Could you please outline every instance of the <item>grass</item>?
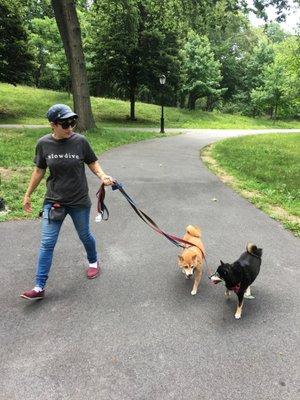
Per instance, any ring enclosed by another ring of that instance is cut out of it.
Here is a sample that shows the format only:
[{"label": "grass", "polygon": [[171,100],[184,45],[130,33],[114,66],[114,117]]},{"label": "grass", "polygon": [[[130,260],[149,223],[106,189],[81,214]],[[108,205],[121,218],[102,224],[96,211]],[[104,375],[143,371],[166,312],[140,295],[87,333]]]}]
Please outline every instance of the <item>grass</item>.
[{"label": "grass", "polygon": [[274,218],[282,222],[284,226],[292,231],[296,236],[300,236],[300,134],[269,134],[227,139],[206,148],[202,153],[203,160],[223,180],[239,191],[259,208]]},{"label": "grass", "polygon": [[[50,106],[56,103],[64,103],[72,106],[72,98],[66,93],[24,86],[19,86],[15,87],[8,84],[0,83],[0,123],[29,124],[47,124],[45,117],[45,113]],[[214,112],[210,113],[199,110],[193,111],[171,107],[165,107],[165,126],[171,128],[185,128],[246,129],[255,128],[259,129],[268,128],[300,128],[300,121],[276,121],[275,123],[266,118],[252,118],[239,115],[224,114],[219,112]],[[112,99],[96,98],[92,96],[92,106],[95,119],[98,126],[102,126],[155,127],[159,127],[160,121],[160,106],[136,102],[136,115],[138,119],[135,123],[128,120],[129,108],[129,102]]]},{"label": "grass", "polygon": [[[6,205],[10,211],[7,213],[0,213],[0,222],[5,221],[19,219],[31,219],[37,217],[42,206],[45,190],[45,180],[42,181],[32,196],[32,202],[33,212],[29,214],[24,213],[22,207],[22,200],[26,190],[34,166],[33,161],[35,146],[37,139],[45,134],[49,133],[49,129],[12,129],[0,129],[0,197],[4,198]],[[158,133],[144,132],[134,132],[115,130],[94,129],[86,135],[96,154],[100,154],[109,149],[123,144],[160,136],[162,136]]]}]

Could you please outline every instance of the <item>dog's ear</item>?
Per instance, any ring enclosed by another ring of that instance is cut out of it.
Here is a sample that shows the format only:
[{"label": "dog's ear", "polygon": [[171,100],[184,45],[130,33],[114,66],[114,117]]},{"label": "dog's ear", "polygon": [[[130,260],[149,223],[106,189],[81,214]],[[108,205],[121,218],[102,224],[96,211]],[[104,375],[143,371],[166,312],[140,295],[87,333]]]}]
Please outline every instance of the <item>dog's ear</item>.
[{"label": "dog's ear", "polygon": [[181,263],[183,261],[183,257],[180,255],[178,255],[178,259]]},{"label": "dog's ear", "polygon": [[195,254],[194,256],[193,254],[192,261],[195,261],[197,257],[197,254]]},{"label": "dog's ear", "polygon": [[221,259],[220,261],[220,264],[223,265],[224,265],[224,263]]}]

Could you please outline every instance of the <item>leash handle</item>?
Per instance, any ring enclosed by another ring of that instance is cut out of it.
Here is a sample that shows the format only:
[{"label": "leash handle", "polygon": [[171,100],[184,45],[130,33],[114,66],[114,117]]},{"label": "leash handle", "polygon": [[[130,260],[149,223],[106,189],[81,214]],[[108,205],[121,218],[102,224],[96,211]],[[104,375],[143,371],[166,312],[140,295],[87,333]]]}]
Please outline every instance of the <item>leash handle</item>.
[{"label": "leash handle", "polygon": [[98,214],[95,219],[96,222],[100,222],[102,220],[107,221],[109,217],[109,213],[108,209],[104,203],[105,195],[105,185],[102,183],[99,189],[96,194],[97,199],[97,208]]}]

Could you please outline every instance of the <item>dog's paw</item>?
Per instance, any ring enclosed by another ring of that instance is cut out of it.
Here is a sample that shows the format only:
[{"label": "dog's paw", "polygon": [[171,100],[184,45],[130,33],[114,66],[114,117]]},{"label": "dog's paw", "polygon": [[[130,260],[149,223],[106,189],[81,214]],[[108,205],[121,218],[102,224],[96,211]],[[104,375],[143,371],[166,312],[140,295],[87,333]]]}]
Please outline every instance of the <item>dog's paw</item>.
[{"label": "dog's paw", "polygon": [[191,293],[191,295],[196,295],[197,291],[198,290],[192,290]]},{"label": "dog's paw", "polygon": [[237,313],[235,315],[235,319],[241,319],[241,314]]},{"label": "dog's paw", "polygon": [[244,296],[245,299],[255,299],[255,296],[251,295],[252,294],[249,295],[245,293]]}]

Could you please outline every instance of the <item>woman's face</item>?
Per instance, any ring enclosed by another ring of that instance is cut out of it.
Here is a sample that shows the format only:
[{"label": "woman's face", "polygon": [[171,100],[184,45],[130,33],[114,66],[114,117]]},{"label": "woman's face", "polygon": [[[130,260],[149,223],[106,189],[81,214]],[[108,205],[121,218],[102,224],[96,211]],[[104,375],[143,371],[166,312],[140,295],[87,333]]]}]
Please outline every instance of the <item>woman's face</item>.
[{"label": "woman's face", "polygon": [[76,125],[76,121],[73,119],[68,119],[70,120],[59,121],[55,123],[51,123],[51,126],[53,130],[53,132],[57,137],[62,139],[70,137],[73,131],[74,126]]}]

